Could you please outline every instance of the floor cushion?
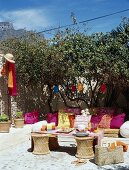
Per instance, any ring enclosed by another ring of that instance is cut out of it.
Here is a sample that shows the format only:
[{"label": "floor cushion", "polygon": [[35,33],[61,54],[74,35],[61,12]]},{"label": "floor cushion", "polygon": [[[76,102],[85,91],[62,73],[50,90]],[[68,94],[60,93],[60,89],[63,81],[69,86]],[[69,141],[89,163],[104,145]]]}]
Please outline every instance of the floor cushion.
[{"label": "floor cushion", "polygon": [[120,133],[122,137],[129,138],[129,121],[126,121],[120,128]]},{"label": "floor cushion", "polygon": [[46,118],[47,122],[50,123],[55,122],[55,125],[58,126],[58,112],[53,112],[55,113],[47,113]]},{"label": "floor cushion", "polygon": [[110,124],[110,128],[113,129],[119,129],[124,122],[125,118],[125,113],[120,113],[122,114],[114,115],[113,117]]},{"label": "floor cushion", "polygon": [[103,114],[101,121],[100,121],[98,126],[101,128],[110,128],[110,124],[112,119],[112,115],[105,114],[104,116]]}]

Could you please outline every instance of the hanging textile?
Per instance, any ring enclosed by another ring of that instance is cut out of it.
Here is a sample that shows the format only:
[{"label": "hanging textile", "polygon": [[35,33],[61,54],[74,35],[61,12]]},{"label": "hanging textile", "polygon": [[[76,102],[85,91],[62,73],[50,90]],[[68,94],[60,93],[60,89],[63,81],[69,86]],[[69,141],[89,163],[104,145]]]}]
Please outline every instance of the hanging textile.
[{"label": "hanging textile", "polygon": [[16,96],[17,94],[16,80],[16,76],[15,65],[14,63],[10,63],[9,61],[9,65],[8,68],[9,66],[8,79],[8,91],[10,96]]},{"label": "hanging textile", "polygon": [[71,88],[71,90],[73,93],[77,91],[75,90],[77,90],[75,85],[72,85]]},{"label": "hanging textile", "polygon": [[79,92],[83,91],[83,85],[80,81],[77,86],[77,88]]},{"label": "hanging textile", "polygon": [[106,93],[107,89],[107,88],[106,84],[102,84],[100,87],[100,89],[99,89],[101,93]]},{"label": "hanging textile", "polygon": [[15,63],[13,63],[6,61],[6,62],[3,66],[2,70],[1,71],[1,75],[3,76],[7,75],[8,79],[7,82],[8,92],[10,96],[16,96],[17,95],[16,82],[16,74],[15,67]]},{"label": "hanging textile", "polygon": [[59,91],[59,89],[57,85],[56,84],[53,88],[53,92],[56,93],[60,92]]}]

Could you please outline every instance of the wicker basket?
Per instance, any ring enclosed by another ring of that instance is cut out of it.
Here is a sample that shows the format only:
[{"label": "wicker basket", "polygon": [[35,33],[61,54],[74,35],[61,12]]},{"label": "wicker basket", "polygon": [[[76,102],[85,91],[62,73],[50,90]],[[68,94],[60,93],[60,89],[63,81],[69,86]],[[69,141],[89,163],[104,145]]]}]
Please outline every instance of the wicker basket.
[{"label": "wicker basket", "polygon": [[38,154],[39,155],[44,154],[42,155],[50,153],[49,146],[48,145],[49,137],[47,135],[41,134],[31,133],[31,134],[34,144],[33,154]]},{"label": "wicker basket", "polygon": [[95,163],[100,166],[112,164],[125,162],[124,161],[123,151],[123,147],[121,146],[116,146],[116,147],[113,151],[109,151],[108,148],[109,147],[103,147],[96,145],[95,148]]},{"label": "wicker basket", "polygon": [[117,134],[112,134],[106,133],[108,134],[104,133],[104,137],[108,137],[117,138],[120,136]]},{"label": "wicker basket", "polygon": [[93,142],[94,138],[92,137],[75,137],[75,139],[77,143],[77,150],[76,157],[80,158],[89,159],[93,158],[94,157],[93,146]]},{"label": "wicker basket", "polygon": [[15,128],[22,128],[24,125],[24,119],[14,119]]},{"label": "wicker basket", "polygon": [[104,129],[104,133],[109,134],[119,134],[120,129],[112,129],[108,128],[110,129]]},{"label": "wicker basket", "polygon": [[0,134],[1,132],[4,133],[8,133],[10,129],[10,125],[11,125],[10,121],[6,122],[0,122]]}]

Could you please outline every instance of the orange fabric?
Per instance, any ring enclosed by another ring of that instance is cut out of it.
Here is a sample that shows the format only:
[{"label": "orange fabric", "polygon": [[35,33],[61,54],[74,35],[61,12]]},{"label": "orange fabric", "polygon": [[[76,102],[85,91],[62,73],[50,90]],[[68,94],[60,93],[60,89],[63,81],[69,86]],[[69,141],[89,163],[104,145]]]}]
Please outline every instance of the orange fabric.
[{"label": "orange fabric", "polygon": [[9,88],[13,88],[13,76],[11,64],[9,62],[8,73],[8,86]]},{"label": "orange fabric", "polygon": [[108,149],[110,150],[108,151],[111,151],[115,149],[117,145],[118,146],[123,146],[123,151],[126,152],[127,152],[128,148],[128,145],[123,142],[119,141],[116,141],[116,145],[115,142],[111,143]]},{"label": "orange fabric", "polygon": [[112,116],[110,115],[105,114],[105,116],[104,114],[98,126],[101,128],[110,128],[110,124],[112,119]]},{"label": "orange fabric", "polygon": [[82,91],[83,91],[83,84],[82,83],[78,83],[77,88],[79,92]]}]

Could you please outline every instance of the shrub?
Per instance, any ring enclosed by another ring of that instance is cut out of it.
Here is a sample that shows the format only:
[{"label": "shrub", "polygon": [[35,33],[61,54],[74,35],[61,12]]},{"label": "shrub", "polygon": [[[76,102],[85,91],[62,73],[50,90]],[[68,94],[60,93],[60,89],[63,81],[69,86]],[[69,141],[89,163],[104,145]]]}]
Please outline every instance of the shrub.
[{"label": "shrub", "polygon": [[23,112],[19,111],[17,112],[16,113],[14,116],[16,119],[20,119],[23,118]]},{"label": "shrub", "polygon": [[2,114],[1,116],[0,114],[0,122],[5,122],[6,120],[6,123],[9,119],[9,118],[6,114]]}]

